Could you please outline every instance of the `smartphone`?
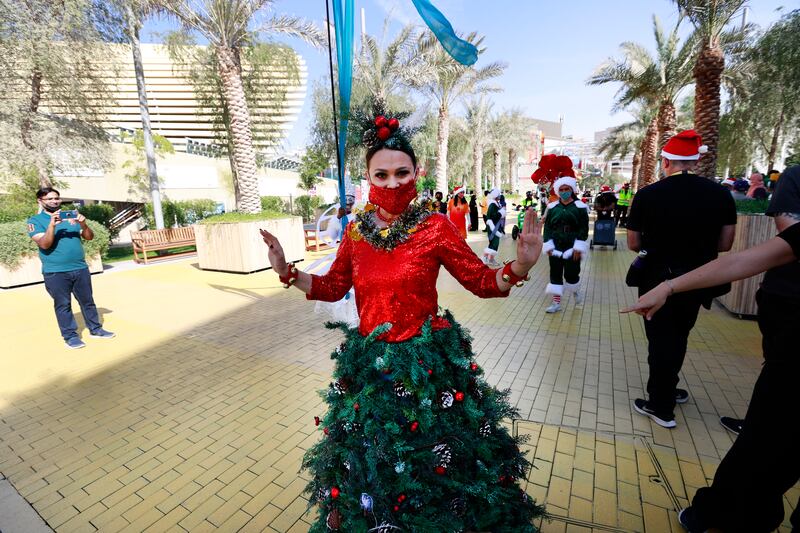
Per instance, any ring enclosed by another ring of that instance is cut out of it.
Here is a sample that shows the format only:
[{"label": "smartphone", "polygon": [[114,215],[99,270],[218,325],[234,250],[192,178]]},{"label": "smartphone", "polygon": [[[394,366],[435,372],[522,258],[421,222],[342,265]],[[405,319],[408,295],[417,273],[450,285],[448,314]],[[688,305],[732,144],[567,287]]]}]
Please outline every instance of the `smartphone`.
[{"label": "smartphone", "polygon": [[62,220],[75,219],[77,218],[78,212],[75,210],[65,210],[60,212],[60,217]]}]

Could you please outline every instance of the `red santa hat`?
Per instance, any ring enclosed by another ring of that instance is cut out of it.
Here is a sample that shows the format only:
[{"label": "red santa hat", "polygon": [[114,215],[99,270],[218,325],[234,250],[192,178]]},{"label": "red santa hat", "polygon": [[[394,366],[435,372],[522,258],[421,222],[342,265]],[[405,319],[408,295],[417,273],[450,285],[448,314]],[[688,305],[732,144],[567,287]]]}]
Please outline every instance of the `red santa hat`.
[{"label": "red santa hat", "polygon": [[464,185],[462,185],[454,190],[452,194],[452,196],[457,196],[459,193],[467,191]]},{"label": "red santa hat", "polygon": [[707,146],[702,144],[701,136],[693,130],[685,130],[670,138],[664,147],[661,153],[662,157],[671,160],[698,160],[701,154],[708,152]]}]

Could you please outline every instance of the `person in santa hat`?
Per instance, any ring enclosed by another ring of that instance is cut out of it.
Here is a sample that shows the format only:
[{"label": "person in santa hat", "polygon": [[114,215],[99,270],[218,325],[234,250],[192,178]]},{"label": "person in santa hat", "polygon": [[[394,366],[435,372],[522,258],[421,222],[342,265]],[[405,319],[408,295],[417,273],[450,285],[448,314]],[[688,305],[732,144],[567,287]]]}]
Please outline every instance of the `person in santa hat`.
[{"label": "person in santa hat", "polygon": [[470,209],[469,204],[465,197],[465,187],[462,185],[453,191],[452,197],[448,203],[447,209],[449,219],[457,228],[464,239],[467,237],[467,227]]},{"label": "person in santa hat", "polygon": [[488,246],[484,250],[483,262],[490,266],[499,264],[496,259],[499,247],[501,232],[502,209],[498,200],[501,194],[500,190],[496,188],[490,191],[486,196],[486,200],[488,204],[486,220],[488,239]]},{"label": "person in santa hat", "polygon": [[[701,177],[692,172],[697,161],[706,150],[699,135],[692,129],[677,134],[668,141],[661,152],[663,179],[639,190],[632,204],[627,227],[627,242],[630,250],[640,254],[635,262],[637,274],[633,278],[630,271],[628,284],[637,286],[641,296],[653,288],[715,259],[719,252],[731,250],[735,232],[736,208],[730,193],[712,179]],[[674,410],[677,403],[689,401],[689,391],[677,388],[680,372],[686,353],[688,337],[696,321],[701,305],[710,308],[711,300],[730,290],[728,285],[672,295],[659,313],[644,323],[648,344],[649,377],[647,384],[648,399],[636,398],[632,404],[635,411],[650,418],[658,425],[668,428],[676,427]]]},{"label": "person in santa hat", "polygon": [[597,215],[597,220],[609,220],[613,219],[617,198],[610,186],[604,185],[600,188],[600,192],[595,199],[594,204],[594,208]]},{"label": "person in santa hat", "polygon": [[546,293],[552,295],[552,304],[546,309],[546,313],[555,313],[561,310],[561,300],[564,293],[573,294],[576,305],[582,304],[582,297],[579,291],[580,273],[580,262],[583,256],[588,251],[589,209],[587,205],[578,199],[578,190],[571,159],[567,156],[557,156],[556,169],[559,177],[555,181],[553,187],[559,199],[549,204],[544,215],[543,251],[549,256],[550,270],[550,282],[547,286]]}]

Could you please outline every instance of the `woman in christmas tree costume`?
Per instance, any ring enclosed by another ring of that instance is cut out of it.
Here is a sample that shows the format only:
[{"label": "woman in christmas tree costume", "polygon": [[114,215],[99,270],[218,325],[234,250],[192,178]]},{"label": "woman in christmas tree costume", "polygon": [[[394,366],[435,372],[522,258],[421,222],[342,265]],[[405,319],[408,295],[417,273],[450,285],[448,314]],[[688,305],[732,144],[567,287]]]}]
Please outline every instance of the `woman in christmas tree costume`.
[{"label": "woman in christmas tree costume", "polygon": [[580,284],[580,260],[588,251],[589,214],[587,205],[577,199],[578,191],[571,160],[568,156],[557,156],[555,163],[555,168],[559,175],[553,186],[554,191],[558,194],[559,199],[549,204],[544,216],[544,251],[549,256],[550,270],[550,282],[547,286],[546,293],[552,295],[552,304],[546,309],[546,313],[555,313],[561,310],[561,299],[565,292],[573,294],[576,305],[582,304],[582,297],[579,292]]},{"label": "woman in christmas tree costume", "polygon": [[302,464],[312,475],[307,489],[311,505],[318,504],[321,512],[311,531],[376,532],[458,532],[463,531],[534,532],[533,519],[544,512],[518,486],[530,465],[518,448],[522,439],[512,437],[500,421],[517,414],[507,401],[507,395],[486,384],[471,348],[470,338],[449,313],[438,310],[436,280],[442,264],[464,287],[480,297],[506,297],[513,285],[521,285],[540,254],[542,242],[534,213],[527,217],[517,247],[517,260],[495,271],[482,264],[446,216],[433,212],[428,203],[414,203],[418,173],[415,155],[398,120],[379,115],[361,137],[368,149],[366,157],[370,204],[349,224],[330,270],[325,276],[309,275],[286,263],[278,239],[262,229],[271,264],[285,285],[300,288],[311,300],[338,301],[354,285],[360,320],[358,330],[339,324],[327,325],[344,329],[346,339],[334,353],[334,381],[324,395],[329,410],[323,419],[314,418],[325,435],[307,453]]}]

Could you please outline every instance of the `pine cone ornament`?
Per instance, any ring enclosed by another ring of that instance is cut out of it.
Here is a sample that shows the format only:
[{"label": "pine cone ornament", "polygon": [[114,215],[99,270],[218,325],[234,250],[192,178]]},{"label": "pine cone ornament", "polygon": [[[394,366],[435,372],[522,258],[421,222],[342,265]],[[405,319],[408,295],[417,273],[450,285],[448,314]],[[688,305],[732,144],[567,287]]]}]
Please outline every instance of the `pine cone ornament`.
[{"label": "pine cone ornament", "polygon": [[479,434],[484,437],[490,436],[491,432],[491,425],[488,420],[484,420],[481,424],[479,430]]},{"label": "pine cone ornament", "polygon": [[452,457],[452,451],[449,445],[445,443],[441,443],[436,445],[433,449],[433,453],[437,456],[437,463],[439,466],[448,467],[451,461]]},{"label": "pine cone ornament", "polygon": [[395,381],[394,386],[394,391],[398,398],[407,398],[411,396],[411,392],[407,390],[403,382],[401,381]]},{"label": "pine cone ornament", "polygon": [[442,407],[446,409],[452,407],[454,400],[453,394],[449,391],[445,391],[441,393],[440,402]]},{"label": "pine cone ornament", "polygon": [[466,511],[466,502],[463,498],[457,497],[451,500],[450,505],[450,510],[455,516],[460,517],[464,515]]},{"label": "pine cone ornament", "polygon": [[341,526],[342,519],[341,514],[338,509],[334,509],[327,515],[326,523],[327,527],[336,532]]},{"label": "pine cone ornament", "polygon": [[400,528],[386,522],[382,522],[380,525],[375,528],[369,530],[370,533],[393,533],[400,530]]},{"label": "pine cone ornament", "polygon": [[332,388],[333,392],[339,395],[341,395],[345,393],[347,389],[346,384],[341,380],[337,380],[336,382],[332,383],[331,383],[330,387]]}]

